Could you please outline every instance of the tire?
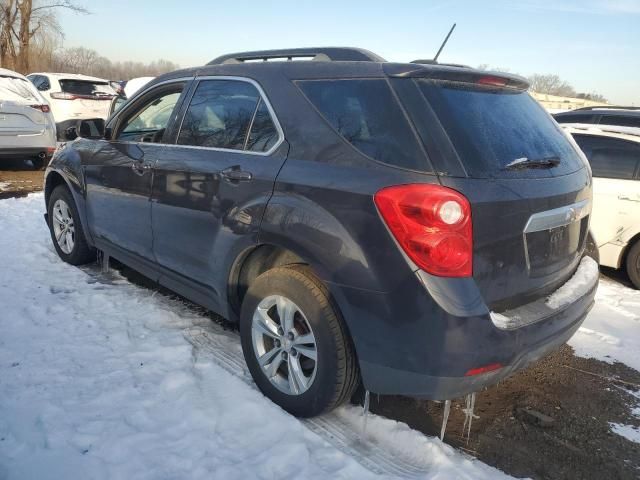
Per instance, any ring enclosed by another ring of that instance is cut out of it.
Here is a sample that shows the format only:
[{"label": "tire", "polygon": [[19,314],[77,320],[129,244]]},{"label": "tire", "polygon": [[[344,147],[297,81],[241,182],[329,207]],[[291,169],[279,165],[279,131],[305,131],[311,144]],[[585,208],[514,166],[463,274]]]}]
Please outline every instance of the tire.
[{"label": "tire", "polygon": [[[86,239],[74,200],[68,188],[64,185],[58,185],[52,192],[47,205],[48,220],[51,237],[55,248],[58,254],[63,261],[73,265],[80,265],[95,261],[96,257],[96,253],[95,249],[89,246]],[[55,237],[60,231],[60,223],[56,218],[61,218],[60,214],[62,211],[62,220],[66,220],[67,230],[70,235],[64,234],[60,235],[60,241]],[[66,212],[63,205],[66,205],[68,209]],[[63,207],[62,210],[57,210],[57,207]],[[71,242],[66,242],[70,238]]]},{"label": "tire", "polygon": [[[326,288],[307,267],[297,266],[277,267],[258,276],[250,286],[244,298],[241,310],[240,323],[241,342],[245,359],[254,380],[259,388],[268,398],[288,412],[298,417],[312,417],[331,410],[350,399],[359,382],[359,372],[354,349],[338,310],[333,304]],[[280,321],[279,310],[294,309],[292,337],[287,336],[288,331],[274,332],[280,327],[286,326]],[[256,328],[254,317],[264,320],[264,313],[271,319],[269,334],[265,334],[263,329]],[[302,382],[295,379],[292,383],[290,372],[297,369],[288,367],[297,360],[304,377]],[[310,332],[314,340],[316,362],[304,355],[312,351],[311,342],[295,343],[309,337]],[[275,351],[273,360],[261,366],[257,356],[266,357]],[[276,366],[272,376],[266,372]],[[263,313],[259,315],[258,306]]]},{"label": "tire", "polygon": [[585,249],[584,254],[592,258],[599,264],[600,262],[599,255],[599,251],[591,232],[588,233],[586,240]]},{"label": "tire", "polygon": [[48,163],[46,159],[35,158],[31,159],[31,160],[33,167],[34,170],[44,170],[47,164]]},{"label": "tire", "polygon": [[628,252],[626,258],[626,267],[627,273],[631,281],[636,289],[640,289],[640,241],[636,241],[632,246]]}]

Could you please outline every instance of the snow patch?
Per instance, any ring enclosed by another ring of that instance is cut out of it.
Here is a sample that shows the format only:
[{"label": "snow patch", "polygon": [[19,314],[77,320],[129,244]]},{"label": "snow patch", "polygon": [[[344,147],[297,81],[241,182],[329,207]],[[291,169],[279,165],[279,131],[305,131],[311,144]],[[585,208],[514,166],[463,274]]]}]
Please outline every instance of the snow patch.
[{"label": "snow patch", "polygon": [[613,432],[633,442],[640,444],[640,427],[628,425],[619,424],[610,422],[609,424]]},{"label": "snow patch", "polygon": [[546,305],[553,309],[560,309],[574,302],[583,296],[591,289],[598,279],[599,273],[599,268],[597,262],[590,257],[584,257],[573,276],[547,299]]}]

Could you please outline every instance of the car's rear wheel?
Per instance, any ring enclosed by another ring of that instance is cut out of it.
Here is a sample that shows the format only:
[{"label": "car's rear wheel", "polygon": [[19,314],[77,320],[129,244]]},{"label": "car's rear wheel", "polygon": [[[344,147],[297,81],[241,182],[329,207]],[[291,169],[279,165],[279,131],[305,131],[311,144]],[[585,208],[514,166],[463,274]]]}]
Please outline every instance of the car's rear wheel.
[{"label": "car's rear wheel", "polygon": [[274,268],[260,275],[250,286],[243,301],[240,323],[242,346],[246,362],[257,385],[266,396],[292,414],[302,417],[314,416],[334,408],[350,398],[360,379],[353,346],[337,309],[332,303],[325,287],[309,270],[299,266]]},{"label": "car's rear wheel", "polygon": [[42,170],[46,167],[47,163],[48,163],[46,158],[39,158],[38,157],[31,159],[31,160],[34,170]]},{"label": "car's rear wheel", "polygon": [[73,197],[65,185],[59,185],[52,192],[48,202],[48,217],[50,233],[56,250],[61,259],[73,265],[79,265],[88,263],[96,259],[96,251],[88,245]]},{"label": "car's rear wheel", "polygon": [[631,281],[636,288],[640,290],[640,240],[638,240],[630,249],[627,255],[626,260],[626,267],[627,273]]}]

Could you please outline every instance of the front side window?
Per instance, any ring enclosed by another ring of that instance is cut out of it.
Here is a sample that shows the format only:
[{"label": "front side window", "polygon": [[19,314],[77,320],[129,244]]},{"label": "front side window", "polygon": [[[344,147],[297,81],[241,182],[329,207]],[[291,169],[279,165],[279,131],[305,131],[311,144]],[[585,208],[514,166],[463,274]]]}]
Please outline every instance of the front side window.
[{"label": "front side window", "polygon": [[239,150],[266,152],[277,142],[278,135],[273,121],[264,101],[255,86],[247,82],[232,80],[204,80],[199,83],[183,119],[177,143],[183,145]]},{"label": "front side window", "polygon": [[305,95],[335,130],[348,142],[363,154],[381,162],[401,167],[424,171],[429,168],[415,136],[405,116],[384,79],[368,79],[366,80],[319,80],[299,81],[298,85]]},{"label": "front side window", "polygon": [[575,134],[574,138],[587,157],[591,165],[593,176],[597,177],[617,179],[633,179],[638,167],[640,160],[640,145],[633,142],[613,138],[588,135],[583,135]]},{"label": "front side window", "polygon": [[172,114],[174,110],[182,92],[182,85],[169,90],[163,89],[162,93],[154,95],[126,119],[117,137],[119,140],[161,143]]}]

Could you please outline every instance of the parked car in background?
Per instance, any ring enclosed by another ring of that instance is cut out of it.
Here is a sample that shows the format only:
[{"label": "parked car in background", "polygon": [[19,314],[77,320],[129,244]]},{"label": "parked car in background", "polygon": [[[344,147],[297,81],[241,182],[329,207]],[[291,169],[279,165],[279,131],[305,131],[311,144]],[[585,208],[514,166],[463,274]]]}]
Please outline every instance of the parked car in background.
[{"label": "parked car in background", "polygon": [[347,48],[309,48],[223,55],[206,66],[167,73],[141,88],[100,130],[100,122],[82,121],[79,139],[65,143],[46,171],[45,200],[52,241],[62,260],[76,265],[96,260],[96,249],[127,264],[165,286],[239,324],[243,353],[256,384],[270,399],[297,416],[314,416],[347,401],[360,381],[369,392],[449,399],[475,392],[506,377],[559,347],[578,329],[593,303],[598,281],[598,264],[584,254],[591,210],[591,174],[583,154],[527,91],[528,83],[521,77],[443,64],[389,63],[369,51]]},{"label": "parked car in background", "polygon": [[590,162],[593,175],[593,206],[591,224],[591,231],[598,249],[601,264],[608,267],[625,269],[636,288],[640,288],[640,128],[569,124],[564,126],[565,130],[571,134]]},{"label": "parked car in background", "polygon": [[559,123],[599,124],[604,125],[628,127],[640,128],[640,107],[608,106],[600,107],[586,107],[566,112],[559,113],[554,115],[555,120]]},{"label": "parked car in background", "polygon": [[56,132],[55,123],[48,103],[27,78],[20,74],[9,70],[0,68],[0,158],[23,159],[31,160],[35,168],[42,168],[54,153],[56,146]]},{"label": "parked car in background", "polygon": [[130,98],[141,88],[156,77],[138,77],[122,83],[122,87],[117,96],[112,101],[110,109],[110,115],[116,111]]},{"label": "parked car in background", "polygon": [[53,73],[33,73],[27,76],[49,103],[57,126],[57,133],[58,139],[63,140],[65,130],[71,126],[76,126],[79,119],[101,118],[106,120],[109,114],[111,101],[117,94],[108,81],[103,79],[77,74]]}]

